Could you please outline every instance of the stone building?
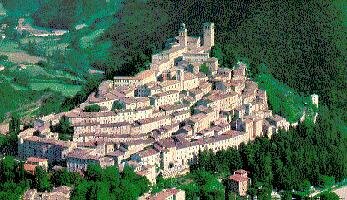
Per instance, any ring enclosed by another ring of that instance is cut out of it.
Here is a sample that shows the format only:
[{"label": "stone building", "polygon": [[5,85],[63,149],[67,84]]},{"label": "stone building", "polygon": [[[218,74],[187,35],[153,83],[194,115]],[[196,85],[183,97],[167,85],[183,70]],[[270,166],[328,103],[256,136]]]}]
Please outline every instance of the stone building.
[{"label": "stone building", "polygon": [[[133,166],[137,173],[147,177],[153,184],[160,173],[165,178],[178,176],[189,172],[189,166],[196,162],[199,151],[210,150],[214,152],[229,148],[238,148],[241,143],[246,143],[258,137],[266,135],[270,137],[280,129],[288,130],[289,124],[285,118],[273,114],[268,108],[266,91],[260,90],[255,82],[247,77],[246,64],[239,62],[232,68],[219,68],[218,59],[210,57],[209,51],[214,45],[215,27],[213,23],[204,23],[202,37],[188,36],[186,25],[182,24],[178,32],[178,36],[172,39],[165,50],[153,55],[150,69],[141,72],[133,77],[116,77],[112,80],[102,82],[96,92],[91,93],[86,101],[71,111],[54,115],[57,124],[63,115],[69,119],[74,129],[72,141],[62,141],[58,139],[58,133],[51,132],[50,125],[54,120],[42,120],[33,128],[25,130],[19,134],[18,141],[19,156],[24,159],[31,157],[35,157],[47,159],[48,163],[66,162],[69,171],[83,171],[91,164],[98,164],[104,167],[112,165],[124,166],[125,164]],[[244,192],[246,176],[240,172],[235,172],[231,179],[236,184],[238,192]],[[100,112],[85,112],[84,107],[92,104],[98,104],[101,108]],[[202,64],[208,67],[209,73],[205,74],[199,71]],[[181,198],[170,193],[166,198]]]},{"label": "stone building", "polygon": [[249,183],[248,172],[244,170],[240,169],[240,170],[235,171],[233,175],[229,176],[228,183],[228,187],[229,191],[233,192],[241,196],[246,196],[247,194]]}]

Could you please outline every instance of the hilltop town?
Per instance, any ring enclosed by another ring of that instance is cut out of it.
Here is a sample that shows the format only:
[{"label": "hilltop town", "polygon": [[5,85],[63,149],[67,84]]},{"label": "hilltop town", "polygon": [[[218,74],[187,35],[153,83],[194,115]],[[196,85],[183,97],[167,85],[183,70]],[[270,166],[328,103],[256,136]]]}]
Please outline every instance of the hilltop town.
[{"label": "hilltop town", "polygon": [[[210,150],[214,152],[232,147],[237,148],[242,143],[246,143],[262,136],[270,137],[280,129],[288,130],[290,125],[286,119],[273,113],[268,107],[266,91],[259,89],[257,84],[247,77],[247,65],[241,62],[229,69],[219,67],[217,58],[210,57],[210,49],[214,46],[215,28],[213,23],[203,23],[203,38],[188,36],[186,25],[182,23],[177,35],[166,50],[152,56],[152,62],[149,69],[145,70],[133,77],[117,76],[112,80],[108,80],[101,83],[97,91],[91,93],[87,100],[78,107],[70,111],[47,116],[36,120],[33,128],[29,128],[21,132],[18,137],[18,154],[20,158],[25,159],[34,157],[45,159],[50,167],[64,163],[69,171],[85,171],[89,164],[98,164],[103,167],[116,165],[121,169],[126,165],[132,166],[137,173],[146,177],[155,185],[156,177],[160,174],[165,178],[179,176],[189,172],[189,166],[195,162],[200,151]],[[73,136],[72,141],[58,140],[58,133],[54,132],[51,127],[57,125],[62,118],[68,119],[73,127]],[[90,107],[95,107],[99,109],[90,111]]]}]

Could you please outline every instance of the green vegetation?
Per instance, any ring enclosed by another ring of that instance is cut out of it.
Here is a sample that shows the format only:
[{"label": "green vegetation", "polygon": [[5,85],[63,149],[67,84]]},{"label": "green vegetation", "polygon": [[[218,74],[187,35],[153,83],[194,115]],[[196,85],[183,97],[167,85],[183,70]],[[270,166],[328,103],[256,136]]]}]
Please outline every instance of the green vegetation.
[{"label": "green vegetation", "polygon": [[149,190],[149,181],[144,177],[137,175],[133,170],[133,169],[127,166],[124,169],[122,173],[119,173],[118,169],[114,166],[103,169],[99,166],[95,165],[89,165],[86,173],[85,179],[75,185],[75,190],[74,190],[71,198],[72,200],[95,199],[113,199],[117,200],[130,199],[136,199],[143,194]]},{"label": "green vegetation", "polygon": [[49,179],[49,175],[41,166],[37,166],[35,170],[35,179],[34,186],[37,190],[37,191],[41,192],[50,191],[52,188],[53,187]]},{"label": "green vegetation", "polygon": [[337,200],[341,199],[339,197],[336,193],[332,192],[324,192],[318,196],[321,198],[319,199],[324,200]]},{"label": "green vegetation", "polygon": [[93,104],[86,106],[84,109],[85,112],[98,112],[102,109],[101,108],[98,104]]},{"label": "green vegetation", "polygon": [[[212,173],[228,174],[238,167],[244,168],[250,171],[255,184],[251,193],[266,198],[271,188],[288,190],[296,189],[299,193],[293,195],[305,195],[310,185],[330,185],[326,176],[334,178],[337,182],[347,175],[345,163],[347,119],[345,102],[347,102],[346,41],[346,13],[343,6],[343,1],[314,0],[305,2],[284,0],[274,1],[252,1],[224,0],[220,1],[202,0],[178,1],[134,0],[126,1],[120,6],[118,1],[88,1],[80,0],[72,2],[67,0],[26,1],[22,0],[12,1],[0,0],[9,16],[3,19],[10,27],[5,32],[8,38],[0,43],[1,53],[8,56],[8,60],[1,60],[0,64],[6,67],[1,73],[0,105],[0,119],[4,119],[8,112],[19,113],[23,116],[41,115],[71,109],[85,100],[90,92],[95,90],[103,77],[88,75],[88,69],[104,70],[107,79],[115,75],[133,75],[148,67],[152,54],[161,50],[166,39],[177,35],[177,30],[181,22],[185,22],[190,35],[201,35],[202,23],[210,20],[216,24],[216,44],[212,53],[223,67],[230,67],[240,60],[245,61],[249,66],[249,75],[268,91],[269,103],[274,111],[285,116],[292,122],[297,121],[306,107],[308,116],[315,111],[306,97],[315,92],[320,98],[320,118],[315,128],[310,125],[302,124],[286,133],[279,133],[269,140],[261,138],[237,151],[232,150],[213,156],[206,156],[205,160],[216,159],[222,164],[215,166],[209,162],[202,168]],[[19,18],[23,16],[32,16],[34,23],[49,28],[67,28],[70,32],[64,36],[41,39],[19,36],[14,29]],[[111,188],[109,192],[103,191],[104,183],[96,181],[92,182],[82,181],[83,185],[76,187],[83,198],[97,194],[115,194]],[[27,187],[29,183],[20,181],[8,183],[6,179],[1,185],[1,191],[16,191],[11,194],[0,193],[1,197],[11,198]],[[201,184],[194,182],[187,186],[188,195],[207,189]],[[23,56],[32,62],[20,71],[17,66],[19,57]],[[11,144],[16,138],[16,134],[11,134],[1,145]],[[221,157],[241,159],[241,166],[229,159],[225,161]],[[27,55],[24,50],[31,54],[45,57],[46,62],[39,62],[40,58]],[[74,30],[75,25],[86,23],[82,30]],[[118,187],[126,189],[129,182],[122,182]],[[282,195],[287,198],[291,196],[291,192],[286,192]],[[130,186],[130,191],[137,191],[134,186]],[[209,197],[209,192],[201,192]],[[128,192],[131,197],[137,196]]]},{"label": "green vegetation", "polygon": [[203,170],[198,170],[185,176],[177,178],[163,179],[160,175],[157,179],[157,184],[153,187],[151,192],[155,194],[166,188],[174,188],[172,187],[178,188],[184,190],[186,194],[186,198],[190,200],[194,200],[200,197],[200,199],[224,199],[224,187],[215,176],[214,174]]},{"label": "green vegetation", "polygon": [[304,98],[298,94],[292,89],[282,83],[274,78],[271,74],[262,74],[257,75],[256,80],[260,88],[266,90],[268,97],[268,102],[270,106],[270,109],[282,116],[284,116],[289,122],[293,123],[298,122],[304,113],[304,110],[306,110],[307,119],[312,121],[314,114],[316,110],[314,106],[311,102],[310,97]]},{"label": "green vegetation", "polygon": [[205,63],[201,65],[199,71],[205,74],[205,75],[210,76],[211,74],[211,72],[207,65]]},{"label": "green vegetation", "polygon": [[4,61],[8,60],[8,56],[6,55],[0,55],[0,61]]},{"label": "green vegetation", "polygon": [[53,186],[56,187],[64,185],[69,186],[75,186],[72,193],[71,199],[76,199],[80,200],[87,199],[113,199],[117,200],[130,199],[136,199],[141,195],[149,190],[149,181],[144,177],[137,175],[132,168],[126,166],[121,174],[115,166],[104,168],[103,170],[99,165],[89,165],[84,177],[77,173],[69,172],[65,169],[63,169],[49,173],[45,171],[40,167],[36,167],[34,176],[24,171],[23,166],[24,162],[18,162],[12,157],[7,156],[0,160],[0,199],[6,199],[13,200],[18,199],[23,195],[24,191],[30,188],[34,188],[42,192],[51,190]]},{"label": "green vegetation", "polygon": [[20,121],[18,117],[19,116],[14,115],[10,117],[9,128],[9,133],[6,135],[4,135],[0,134],[0,155],[16,155],[17,153],[17,144],[18,138],[17,136],[20,130]]},{"label": "green vegetation", "polygon": [[114,101],[112,106],[112,110],[120,110],[125,109],[125,105],[121,102],[117,100],[118,101]]},{"label": "green vegetation", "polygon": [[[289,3],[285,0],[273,2],[265,1],[250,2],[246,1],[241,4],[237,0],[213,2],[208,0],[200,1],[179,2],[168,0],[159,2],[150,0],[146,1],[135,0],[123,2],[121,7],[118,1],[103,2],[93,1],[85,2],[81,0],[70,3],[64,0],[54,1],[47,0],[39,3],[35,1],[27,6],[31,8],[36,23],[45,26],[67,27],[71,28],[69,33],[60,40],[49,39],[44,42],[36,38],[37,42],[34,46],[41,52],[52,51],[52,46],[57,47],[50,55],[52,60],[64,63],[77,74],[83,74],[91,67],[105,71],[108,78],[114,75],[133,75],[147,67],[152,54],[162,49],[162,45],[168,37],[175,36],[180,22],[186,22],[190,35],[200,35],[203,21],[213,21],[216,25],[216,46],[211,54],[218,58],[221,65],[225,67],[233,66],[238,60],[245,60],[249,63],[251,75],[255,78],[260,74],[262,64],[267,66],[269,74],[276,79],[294,89],[295,93],[301,96],[308,96],[313,93],[319,94],[321,102],[329,106],[332,111],[338,114],[340,110],[345,110],[343,102],[346,102],[346,73],[344,65],[345,61],[345,30],[341,28],[343,14],[341,14],[341,3],[333,1],[311,1],[307,3]],[[293,108],[288,115],[291,120],[297,119],[298,112],[302,113],[302,106]],[[21,7],[20,4],[3,3],[6,10],[13,11],[15,6]],[[87,26],[79,31],[70,27],[85,22]],[[61,90],[66,87],[61,85],[55,87],[50,85],[51,89]],[[29,83],[34,88],[40,88],[43,84]],[[72,92],[65,95],[74,95],[78,88],[71,88]],[[292,106],[286,106],[278,111],[280,113]],[[313,15],[302,15],[311,11]]]},{"label": "green vegetation", "polygon": [[74,130],[73,126],[72,126],[70,121],[69,120],[66,116],[63,116],[59,121],[59,122],[56,126],[52,126],[51,128],[53,132],[57,132],[59,134],[59,138],[60,140],[69,141],[69,140],[71,141],[73,136]]},{"label": "green vegetation", "polygon": [[335,127],[335,117],[324,107],[320,109],[316,127],[309,123],[299,124],[297,128],[292,128],[287,132],[281,131],[273,136],[271,140],[264,138],[257,138],[256,140],[245,145],[241,145],[238,150],[230,149],[216,153],[210,152],[201,152],[196,165],[192,166],[192,170],[204,170],[212,173],[216,172],[224,177],[230,174],[237,169],[242,168],[250,172],[252,183],[249,193],[252,195],[269,195],[272,189],[283,190],[290,192],[294,189],[296,192],[292,195],[302,198],[308,195],[310,190],[310,185],[329,187],[334,184],[334,180],[341,181],[347,176],[347,158],[344,154],[347,150],[347,141],[342,132]]},{"label": "green vegetation", "polygon": [[25,190],[29,188],[29,182],[25,177],[25,173],[23,167],[23,163],[19,163],[15,161],[13,157],[11,157],[7,156],[0,160],[0,178],[1,182],[0,183],[0,199],[16,200],[17,199],[25,192]]},{"label": "green vegetation", "polygon": [[80,23],[84,23],[95,20],[100,20],[102,17],[110,15],[115,12],[119,8],[120,0],[111,0],[107,1],[93,0],[79,0],[75,1],[61,0],[48,0],[40,6],[33,14],[33,16],[36,25],[53,28],[60,29],[72,29],[76,24]]}]

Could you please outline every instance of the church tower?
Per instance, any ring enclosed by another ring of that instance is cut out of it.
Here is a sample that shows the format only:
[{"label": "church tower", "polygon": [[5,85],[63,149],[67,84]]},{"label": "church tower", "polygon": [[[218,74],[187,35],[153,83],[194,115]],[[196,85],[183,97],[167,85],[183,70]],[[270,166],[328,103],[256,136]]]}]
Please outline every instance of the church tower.
[{"label": "church tower", "polygon": [[179,44],[183,46],[187,46],[187,36],[188,38],[187,34],[187,30],[184,23],[182,23],[180,28],[179,31]]},{"label": "church tower", "polygon": [[214,38],[215,30],[214,23],[210,23],[208,22],[203,24],[203,29],[204,35],[203,46],[206,47],[210,48],[214,46]]}]

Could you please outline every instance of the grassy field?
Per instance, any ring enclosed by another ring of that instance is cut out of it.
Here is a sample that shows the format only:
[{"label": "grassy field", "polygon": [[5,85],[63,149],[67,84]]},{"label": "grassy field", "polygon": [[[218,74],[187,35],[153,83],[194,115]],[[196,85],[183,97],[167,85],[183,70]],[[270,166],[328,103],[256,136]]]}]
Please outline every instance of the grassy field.
[{"label": "grassy field", "polygon": [[273,111],[285,117],[289,122],[294,123],[300,120],[300,119],[303,114],[306,108],[306,119],[312,120],[315,112],[314,106],[312,105],[310,97],[302,97],[292,89],[286,85],[275,79],[272,75],[268,74],[261,74],[256,78],[256,82],[259,84],[259,88],[263,89],[267,91],[268,99]]},{"label": "grassy field", "polygon": [[62,92],[63,95],[69,97],[74,96],[79,90],[80,92],[81,86],[79,85],[73,85],[58,83],[50,83],[36,82],[32,82],[34,83],[30,83],[30,88],[33,90],[38,91],[48,89],[54,90],[52,91]]},{"label": "grassy field", "polygon": [[86,48],[91,48],[93,46],[95,39],[103,34],[104,30],[105,29],[99,29],[85,36],[80,39],[80,43],[81,47]]}]

